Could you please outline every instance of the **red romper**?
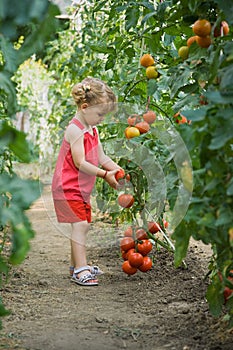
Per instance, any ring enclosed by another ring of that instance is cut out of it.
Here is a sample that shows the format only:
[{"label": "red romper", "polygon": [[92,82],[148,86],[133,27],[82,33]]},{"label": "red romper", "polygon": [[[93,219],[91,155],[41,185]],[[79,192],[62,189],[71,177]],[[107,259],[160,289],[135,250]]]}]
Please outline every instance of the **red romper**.
[{"label": "red romper", "polygon": [[[79,170],[75,165],[72,157],[70,144],[64,138],[61,146],[56,165],[52,181],[52,194],[58,222],[62,222],[71,223],[86,220],[89,222],[91,221],[91,214],[90,199],[91,193],[95,184],[96,176],[87,174]],[[93,126],[93,135],[89,133],[78,119],[74,118],[69,122],[75,124],[79,129],[83,130],[84,136],[84,141],[85,157],[86,161],[98,167],[98,145],[99,141],[97,128]]]}]

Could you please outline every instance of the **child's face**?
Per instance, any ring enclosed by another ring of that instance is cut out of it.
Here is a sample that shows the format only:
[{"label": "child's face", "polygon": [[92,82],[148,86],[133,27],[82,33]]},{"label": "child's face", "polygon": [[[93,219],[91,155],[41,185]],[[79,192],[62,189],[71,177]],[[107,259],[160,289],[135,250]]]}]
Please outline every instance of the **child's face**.
[{"label": "child's face", "polygon": [[100,124],[104,120],[105,116],[108,111],[106,104],[102,104],[91,107],[92,106],[85,108],[85,112],[83,115],[87,124],[92,126]]}]

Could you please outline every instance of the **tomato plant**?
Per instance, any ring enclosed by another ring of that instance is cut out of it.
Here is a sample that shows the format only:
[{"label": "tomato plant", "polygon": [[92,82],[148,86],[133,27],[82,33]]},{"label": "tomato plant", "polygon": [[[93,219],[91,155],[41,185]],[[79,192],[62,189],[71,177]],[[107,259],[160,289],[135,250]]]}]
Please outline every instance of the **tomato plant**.
[{"label": "tomato plant", "polygon": [[[140,107],[130,111],[124,110],[124,118],[101,126],[99,130],[100,138],[106,142],[104,146],[130,177],[129,184],[133,190],[134,204],[129,210],[110,211],[111,218],[123,221],[135,221],[140,214],[144,225],[149,221],[157,222],[164,229],[163,219],[166,214],[173,216],[169,224],[175,246],[174,253],[174,266],[179,267],[186,255],[190,238],[201,241],[211,246],[213,255],[209,265],[210,275],[207,297],[211,312],[217,316],[221,315],[224,300],[223,295],[225,284],[217,278],[219,271],[223,275],[223,281],[227,281],[227,274],[233,267],[233,239],[231,234],[233,190],[232,133],[233,63],[232,59],[233,15],[229,8],[227,1],[211,0],[205,1],[144,1],[139,7],[137,2],[123,2],[119,8],[119,1],[113,0],[108,8],[108,2],[91,1],[81,12],[82,22],[80,30],[75,30],[75,21],[65,30],[58,33],[56,40],[50,42],[44,62],[49,71],[60,78],[49,88],[54,98],[53,115],[59,115],[58,125],[66,121],[71,112],[70,88],[79,75],[80,80],[88,75],[96,75],[109,83],[119,96],[119,103],[129,103]],[[117,194],[98,178],[97,183],[97,205],[103,212],[109,203],[116,203]],[[192,26],[201,18],[206,20],[208,28],[203,32],[198,28],[198,35],[211,34],[201,48],[196,39],[191,43],[186,41],[194,35]],[[156,118],[150,125],[150,129],[142,134],[135,126],[150,109],[156,114]],[[145,72],[146,68],[155,63],[159,74],[157,79],[147,79]],[[225,303],[231,326],[233,323],[233,311],[231,298]],[[182,139],[186,146],[191,162],[181,162],[185,150],[182,146]],[[184,59],[177,54],[183,45],[188,53]],[[189,204],[181,215],[181,209],[186,199]],[[223,26],[218,35],[214,35],[214,29]],[[224,32],[223,21],[227,22],[229,30]],[[113,28],[109,25],[114,22],[118,24]],[[191,186],[193,176],[195,187]],[[7,95],[12,96],[11,89]]]}]

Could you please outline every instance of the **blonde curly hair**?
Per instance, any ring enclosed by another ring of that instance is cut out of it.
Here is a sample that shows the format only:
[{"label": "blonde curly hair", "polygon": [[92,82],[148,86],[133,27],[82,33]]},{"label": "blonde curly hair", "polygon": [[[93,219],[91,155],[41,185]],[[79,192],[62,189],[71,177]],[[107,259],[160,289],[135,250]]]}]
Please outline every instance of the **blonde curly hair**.
[{"label": "blonde curly hair", "polygon": [[103,81],[97,78],[87,77],[81,82],[74,85],[72,89],[72,95],[75,103],[79,108],[84,102],[92,106],[99,104],[108,104],[111,111],[114,107],[117,100],[116,96],[110,87]]}]

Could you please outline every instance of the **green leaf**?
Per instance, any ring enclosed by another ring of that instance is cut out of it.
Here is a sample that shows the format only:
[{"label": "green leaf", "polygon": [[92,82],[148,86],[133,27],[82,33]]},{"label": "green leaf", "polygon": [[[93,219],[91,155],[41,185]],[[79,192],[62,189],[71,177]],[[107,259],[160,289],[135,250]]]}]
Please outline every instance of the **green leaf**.
[{"label": "green leaf", "polygon": [[0,89],[4,90],[6,94],[7,98],[8,113],[10,117],[14,114],[15,114],[16,108],[16,94],[15,90],[14,85],[10,79],[9,80],[9,75],[5,72],[0,72]]},{"label": "green leaf", "polygon": [[115,54],[115,49],[112,47],[107,45],[106,42],[100,42],[97,44],[91,44],[90,47],[92,50],[100,53],[111,54],[109,53]]},{"label": "green leaf", "polygon": [[132,28],[136,27],[140,13],[139,9],[140,8],[136,7],[129,6],[126,11],[125,23],[125,27],[127,31],[131,28]]},{"label": "green leaf", "polygon": [[[6,309],[2,303],[1,297],[0,299],[0,317],[1,317],[5,316],[10,315],[10,311]],[[1,326],[1,323],[0,325]],[[1,327],[0,328],[1,330]]]},{"label": "green leaf", "polygon": [[113,55],[109,55],[108,59],[105,65],[105,70],[108,70],[113,68],[115,64],[115,57]]},{"label": "green leaf", "polygon": [[218,276],[216,275],[213,279],[211,283],[208,287],[207,290],[206,297],[209,304],[210,311],[212,314],[212,315],[217,317],[221,314],[223,302],[224,302],[224,299],[222,291],[222,285],[220,280]]},{"label": "green leaf", "polygon": [[212,135],[212,139],[208,148],[213,150],[222,148],[229,140],[233,139],[232,131],[233,129],[233,123],[231,119],[227,120],[223,120],[221,126],[218,127]]},{"label": "green leaf", "polygon": [[17,130],[11,126],[5,121],[2,123],[0,123],[0,144],[1,148],[8,147],[14,154],[17,157],[22,161],[26,163],[30,161],[31,157],[30,153],[29,146],[26,140],[26,136],[27,135],[22,132]]},{"label": "green leaf", "polygon": [[218,226],[222,226],[227,224],[231,224],[233,221],[233,214],[231,208],[228,206],[224,205],[220,208],[219,213],[219,215],[216,221],[215,220],[215,225]]},{"label": "green leaf", "polygon": [[158,87],[158,85],[156,81],[157,80],[151,79],[148,81],[147,88],[147,95],[149,96],[153,96],[153,94],[157,91]]},{"label": "green leaf", "polygon": [[216,103],[223,104],[227,104],[232,103],[232,100],[233,96],[224,96],[218,91],[207,91],[206,94],[207,99],[208,99],[216,104]]},{"label": "green leaf", "polygon": [[157,14],[156,13],[154,10],[153,12],[151,12],[145,15],[142,20],[141,24],[147,23],[146,22],[147,20]]},{"label": "green leaf", "polygon": [[233,5],[232,1],[226,0],[214,0],[214,1],[224,13],[228,22],[232,24],[233,22]]},{"label": "green leaf", "polygon": [[226,192],[228,196],[232,196],[233,194],[233,176],[228,184],[227,191],[228,192]]},{"label": "green leaf", "polygon": [[205,106],[200,108],[199,108],[195,110],[184,110],[182,111],[182,115],[183,115],[188,119],[194,121],[200,121],[205,119],[206,113],[208,108]]},{"label": "green leaf", "polygon": [[3,55],[5,63],[4,68],[4,70],[9,72],[12,73],[16,71],[17,67],[17,52],[13,47],[11,42],[7,39],[4,36],[0,35],[0,49]]},{"label": "green leaf", "polygon": [[172,235],[172,239],[176,240],[175,241],[175,246],[174,261],[175,267],[179,267],[182,263],[183,259],[186,257],[187,251],[189,245],[189,241],[191,236],[191,232],[188,228],[186,223],[184,221],[177,227]]}]

